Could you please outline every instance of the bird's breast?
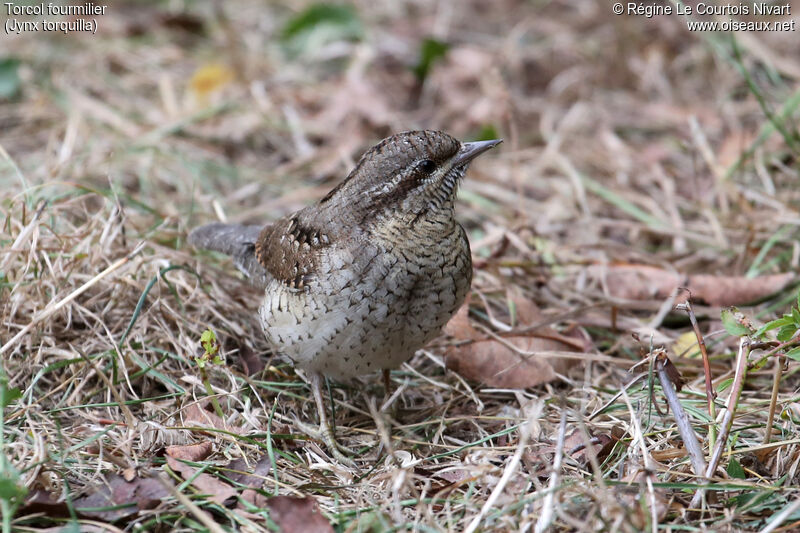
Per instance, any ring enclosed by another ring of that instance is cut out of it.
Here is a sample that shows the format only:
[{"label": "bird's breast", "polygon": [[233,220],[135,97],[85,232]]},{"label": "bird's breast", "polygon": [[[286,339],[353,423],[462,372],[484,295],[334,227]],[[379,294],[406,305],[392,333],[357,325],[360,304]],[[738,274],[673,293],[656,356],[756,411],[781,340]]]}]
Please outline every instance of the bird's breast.
[{"label": "bird's breast", "polygon": [[346,250],[334,249],[319,258],[318,269],[313,280],[304,291],[294,291],[279,282],[270,283],[260,310],[261,323],[267,338],[275,349],[303,368],[337,378],[346,378],[400,365],[435,336],[463,302],[470,285],[472,269],[468,242],[461,226],[455,225],[426,243],[413,242],[391,235],[390,246],[375,238],[356,246],[348,245]]}]

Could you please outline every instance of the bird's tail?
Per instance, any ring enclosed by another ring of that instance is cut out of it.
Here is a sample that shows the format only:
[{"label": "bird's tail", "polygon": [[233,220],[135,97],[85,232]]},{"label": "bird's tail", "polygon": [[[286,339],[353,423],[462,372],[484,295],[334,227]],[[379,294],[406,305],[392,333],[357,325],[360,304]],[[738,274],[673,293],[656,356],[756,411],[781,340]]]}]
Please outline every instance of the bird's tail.
[{"label": "bird's tail", "polygon": [[268,281],[268,274],[264,267],[257,260],[255,254],[255,244],[263,226],[217,223],[212,223],[195,229],[188,235],[188,242],[197,248],[207,249],[227,254],[233,258],[235,266],[247,276],[254,285],[265,286]]}]

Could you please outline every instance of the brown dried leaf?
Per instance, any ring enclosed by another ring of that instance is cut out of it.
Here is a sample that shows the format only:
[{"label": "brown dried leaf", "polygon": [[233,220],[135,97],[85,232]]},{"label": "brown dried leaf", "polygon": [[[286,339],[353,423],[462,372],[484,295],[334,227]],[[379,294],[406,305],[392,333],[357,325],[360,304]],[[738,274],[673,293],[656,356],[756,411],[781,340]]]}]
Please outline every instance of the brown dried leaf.
[{"label": "brown dried leaf", "polygon": [[[446,367],[464,377],[490,386],[504,388],[525,388],[554,380],[556,375],[552,367],[547,361],[530,358],[526,359],[495,340],[482,340],[458,347],[449,347],[445,355]],[[531,351],[533,338],[506,338],[505,340],[523,351]]]},{"label": "brown dried leaf", "polygon": [[270,510],[270,517],[279,527],[281,532],[286,533],[333,533],[333,529],[330,523],[321,513],[315,500],[311,497],[276,496],[268,499],[267,504]]},{"label": "brown dried leaf", "polygon": [[457,483],[469,478],[472,475],[469,470],[460,468],[454,469],[447,469],[439,471],[433,474],[433,477],[441,479],[446,481],[452,484]]},{"label": "brown dried leaf", "polygon": [[770,275],[753,278],[704,275],[689,276],[689,288],[692,292],[693,298],[697,297],[713,306],[724,307],[738,305],[744,305],[758,301],[780,291],[792,282],[795,277],[794,273],[789,272],[785,273]]},{"label": "brown dried leaf", "polygon": [[[95,491],[76,499],[74,503],[76,511],[83,516],[98,518],[111,522],[119,519],[137,514],[141,510],[152,509],[158,506],[162,500],[168,496],[168,492],[156,478],[150,477],[138,477],[129,483],[123,477],[115,474],[108,474],[104,483],[98,486]],[[113,509],[95,510],[95,508],[107,508]]]},{"label": "brown dried leaf", "polygon": [[[785,288],[796,276],[792,272],[751,278],[732,276],[719,276],[703,274],[686,276],[648,265],[630,265],[602,266],[596,265],[589,267],[589,276],[602,281],[612,297],[634,300],[662,300],[667,298],[679,287],[685,287],[690,290],[693,301],[703,301],[710,305],[720,307],[746,304],[758,301]],[[683,291],[675,302],[686,301],[689,295]]]},{"label": "brown dried leaf", "polygon": [[259,489],[263,486],[266,477],[269,473],[271,469],[271,462],[268,455],[264,455],[253,465],[248,463],[242,458],[235,459],[226,468],[232,471],[226,473],[227,476],[236,482],[251,488]]},{"label": "brown dried leaf", "polygon": [[492,338],[449,347],[445,354],[445,361],[448,368],[471,380],[477,381],[489,386],[501,388],[527,388],[555,380],[560,372],[562,374],[575,364],[575,360],[558,358],[538,358],[534,355],[523,355],[507,346],[506,342],[524,353],[547,351],[572,351],[573,347],[556,340],[532,336],[503,337],[504,343]]},{"label": "brown dried leaf", "polygon": [[469,295],[456,313],[444,327],[444,333],[460,341],[465,340],[477,340],[482,338],[484,335],[472,326],[468,317],[470,300]]},{"label": "brown dried leaf", "polygon": [[50,517],[65,517],[69,516],[69,509],[65,501],[59,501],[58,497],[50,492],[40,489],[38,489],[28,494],[24,504],[19,511],[20,516],[37,513],[41,513]]},{"label": "brown dried leaf", "polygon": [[222,505],[227,500],[236,496],[237,490],[208,473],[202,473],[197,475],[198,469],[177,459],[173,456],[167,455],[166,460],[169,467],[174,471],[180,473],[185,480],[192,480],[191,484],[202,493],[210,496],[210,500]]},{"label": "brown dried leaf", "polygon": [[667,376],[674,386],[677,392],[680,392],[685,382],[679,370],[666,355],[663,351],[663,357],[662,359],[664,368]]},{"label": "brown dried leaf", "polygon": [[247,376],[252,376],[261,372],[266,366],[265,360],[254,351],[246,345],[241,345],[239,349],[239,359],[242,365],[244,371]]},{"label": "brown dried leaf", "polygon": [[688,280],[675,273],[659,268],[647,265],[629,265],[607,266],[594,265],[589,267],[588,272],[590,276],[603,282],[608,291],[609,295],[613,297],[634,300],[651,300],[655,299],[662,300],[669,296],[679,286],[688,286]]},{"label": "brown dried leaf", "polygon": [[524,295],[519,287],[511,286],[506,290],[507,299],[514,304],[516,311],[516,323],[522,326],[529,326],[541,321],[542,317],[541,311],[534,301]]},{"label": "brown dried leaf", "polygon": [[199,426],[212,427],[220,430],[241,433],[241,428],[233,427],[229,426],[226,422],[215,413],[209,410],[210,402],[202,401],[193,403],[186,407],[183,412],[185,425],[190,425],[194,424]]},{"label": "brown dried leaf", "polygon": [[[546,326],[533,332],[498,339],[488,337],[472,326],[468,317],[468,299],[445,327],[445,332],[459,341],[472,341],[451,345],[445,352],[445,366],[466,378],[490,386],[502,388],[527,388],[555,380],[558,374],[564,374],[577,360],[556,357],[538,358],[529,352],[560,351],[588,351],[591,347],[588,336],[576,327],[564,334]],[[525,327],[541,319],[538,308],[518,291],[509,291],[508,296],[516,308],[517,318],[520,327]]]},{"label": "brown dried leaf", "polygon": [[[243,500],[258,508],[264,509],[267,506],[268,498],[259,492],[253,489],[244,489],[240,495]],[[239,502],[236,508],[241,511],[247,511],[243,503]]]},{"label": "brown dried leaf", "polygon": [[590,436],[590,440],[588,443],[580,430],[575,430],[564,440],[564,452],[576,461],[583,465],[588,464],[589,460],[588,454],[590,447],[598,461],[602,462],[610,453],[616,443],[619,439],[613,435],[614,431],[612,429],[612,434],[601,434]]},{"label": "brown dried leaf", "polygon": [[[129,481],[116,474],[108,474],[102,483],[93,488],[85,495],[77,498],[73,501],[76,512],[82,517],[97,518],[111,522],[138,514],[140,510],[156,508],[162,500],[170,494],[157,479],[152,477],[135,477]],[[19,510],[20,514],[42,513],[51,517],[69,517],[69,509],[65,502],[59,501],[57,496],[43,490],[37,490],[29,495],[24,506]],[[95,508],[110,508],[101,510]]]},{"label": "brown dried leaf", "polygon": [[653,459],[659,462],[664,462],[684,458],[688,456],[688,452],[685,447],[676,448],[674,447],[661,450],[654,450],[650,452]]},{"label": "brown dried leaf", "polygon": [[209,441],[199,443],[190,445],[182,445],[168,446],[166,449],[166,454],[171,457],[187,461],[192,461],[194,462],[201,461],[211,455],[212,451],[212,443]]},{"label": "brown dried leaf", "polygon": [[[266,507],[268,498],[256,490],[262,488],[271,469],[271,462],[268,455],[264,455],[254,464],[249,464],[242,458],[235,459],[226,468],[225,476],[249,488],[244,489],[240,495],[241,499],[258,508],[262,509]],[[263,518],[256,514],[249,512],[243,502],[239,501],[236,506],[237,512],[254,521]]]}]

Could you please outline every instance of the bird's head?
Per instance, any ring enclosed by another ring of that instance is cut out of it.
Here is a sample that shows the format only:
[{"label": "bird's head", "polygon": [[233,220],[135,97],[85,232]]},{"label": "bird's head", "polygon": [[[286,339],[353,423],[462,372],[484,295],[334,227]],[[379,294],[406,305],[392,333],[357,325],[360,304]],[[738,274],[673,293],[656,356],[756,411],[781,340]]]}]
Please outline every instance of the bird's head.
[{"label": "bird's head", "polygon": [[415,223],[420,220],[438,218],[444,216],[452,217],[453,206],[458,184],[473,158],[503,141],[497,140],[470,142],[461,142],[447,134],[439,131],[425,130],[399,133],[385,139],[366,152],[346,179],[319,202],[321,207],[349,207],[351,211],[360,213],[362,223],[368,224],[390,218],[395,221],[404,220]]}]

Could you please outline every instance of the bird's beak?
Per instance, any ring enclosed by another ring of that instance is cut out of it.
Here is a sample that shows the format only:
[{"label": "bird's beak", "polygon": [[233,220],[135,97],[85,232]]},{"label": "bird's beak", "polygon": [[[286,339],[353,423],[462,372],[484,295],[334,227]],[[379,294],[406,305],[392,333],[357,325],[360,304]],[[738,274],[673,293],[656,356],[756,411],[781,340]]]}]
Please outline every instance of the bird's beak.
[{"label": "bird's beak", "polygon": [[494,140],[480,141],[462,143],[462,147],[453,160],[453,166],[465,165],[479,155],[502,142],[502,139],[498,139]]}]

